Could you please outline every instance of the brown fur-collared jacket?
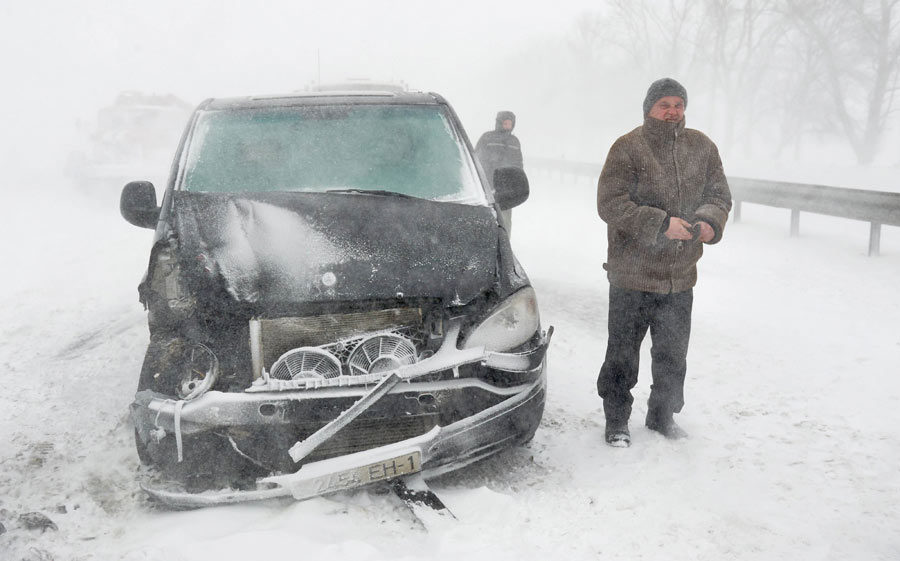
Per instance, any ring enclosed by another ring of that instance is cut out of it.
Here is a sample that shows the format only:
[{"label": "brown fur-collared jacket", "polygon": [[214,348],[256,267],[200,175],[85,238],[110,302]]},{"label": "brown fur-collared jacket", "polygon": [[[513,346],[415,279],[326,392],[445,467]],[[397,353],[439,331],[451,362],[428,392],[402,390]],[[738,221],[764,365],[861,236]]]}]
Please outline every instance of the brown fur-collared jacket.
[{"label": "brown fur-collared jacket", "polygon": [[700,241],[673,241],[661,234],[669,217],[679,217],[693,224],[698,221],[706,221],[715,231],[711,244],[720,241],[731,206],[731,196],[717,148],[709,138],[699,131],[685,128],[685,120],[673,124],[646,116],[644,125],[619,138],[611,148],[599,179],[597,200],[599,216],[608,224],[608,257],[605,265],[611,285],[627,289],[660,293],[681,292],[694,287],[697,279],[696,263],[704,252]]}]

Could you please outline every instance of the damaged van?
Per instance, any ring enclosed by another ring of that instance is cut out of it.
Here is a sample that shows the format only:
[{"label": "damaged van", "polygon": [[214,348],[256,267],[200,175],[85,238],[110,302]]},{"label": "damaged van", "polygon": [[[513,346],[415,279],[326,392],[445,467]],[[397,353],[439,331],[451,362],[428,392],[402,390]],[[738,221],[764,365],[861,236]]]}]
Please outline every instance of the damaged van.
[{"label": "damaged van", "polygon": [[148,311],[150,339],[131,410],[138,456],[155,475],[142,485],[151,496],[171,505],[196,506],[286,496],[301,499],[400,478],[427,478],[456,469],[532,438],[542,416],[547,383],[546,354],[553,329],[542,329],[535,293],[514,254],[500,212],[526,201],[529,183],[521,168],[497,169],[493,190],[474,158],[471,144],[449,103],[433,92],[309,92],[290,95],[207,100],[195,110],[178,148],[160,204],[153,184],[141,180],[126,185],[121,196],[121,213],[132,224],[156,231],[139,298]]}]

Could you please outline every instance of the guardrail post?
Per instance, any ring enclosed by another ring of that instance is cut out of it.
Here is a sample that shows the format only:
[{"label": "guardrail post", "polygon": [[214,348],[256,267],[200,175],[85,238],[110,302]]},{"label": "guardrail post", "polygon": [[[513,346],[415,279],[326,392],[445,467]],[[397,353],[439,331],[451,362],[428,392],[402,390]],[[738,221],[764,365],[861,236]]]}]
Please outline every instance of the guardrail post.
[{"label": "guardrail post", "polygon": [[799,237],[799,223],[800,213],[799,209],[791,209],[791,218],[790,233],[790,237]]},{"label": "guardrail post", "polygon": [[733,222],[740,222],[741,218],[741,201],[735,199],[733,209]]},{"label": "guardrail post", "polygon": [[870,235],[868,256],[879,256],[880,247],[881,224],[873,222],[870,225]]}]

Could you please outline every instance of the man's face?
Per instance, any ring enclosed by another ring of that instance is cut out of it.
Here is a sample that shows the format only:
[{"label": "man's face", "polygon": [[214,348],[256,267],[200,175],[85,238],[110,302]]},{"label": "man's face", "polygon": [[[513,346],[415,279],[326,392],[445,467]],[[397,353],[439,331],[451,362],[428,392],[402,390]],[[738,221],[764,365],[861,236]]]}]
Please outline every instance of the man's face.
[{"label": "man's face", "polygon": [[678,122],[683,120],[685,108],[683,98],[676,96],[667,96],[659,99],[651,108],[649,112],[649,116],[656,119],[669,122]]},{"label": "man's face", "polygon": [[501,125],[504,131],[511,131],[513,127],[513,123],[511,119],[506,119],[502,121]]}]

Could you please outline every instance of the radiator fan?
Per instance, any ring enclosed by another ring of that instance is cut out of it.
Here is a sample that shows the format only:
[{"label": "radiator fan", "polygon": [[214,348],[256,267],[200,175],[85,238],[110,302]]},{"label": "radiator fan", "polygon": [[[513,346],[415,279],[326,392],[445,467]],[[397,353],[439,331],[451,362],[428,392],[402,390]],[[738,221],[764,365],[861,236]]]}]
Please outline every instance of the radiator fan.
[{"label": "radiator fan", "polygon": [[341,375],[341,365],[338,359],[326,351],[312,347],[302,347],[286,352],[273,365],[270,376],[275,379],[286,380],[296,380],[310,378],[334,378]]},{"label": "radiator fan", "polygon": [[392,334],[384,334],[370,337],[364,340],[353,350],[348,359],[348,364],[352,375],[359,375],[372,374],[391,371],[403,366],[416,363],[416,350],[414,344],[406,338]]}]

